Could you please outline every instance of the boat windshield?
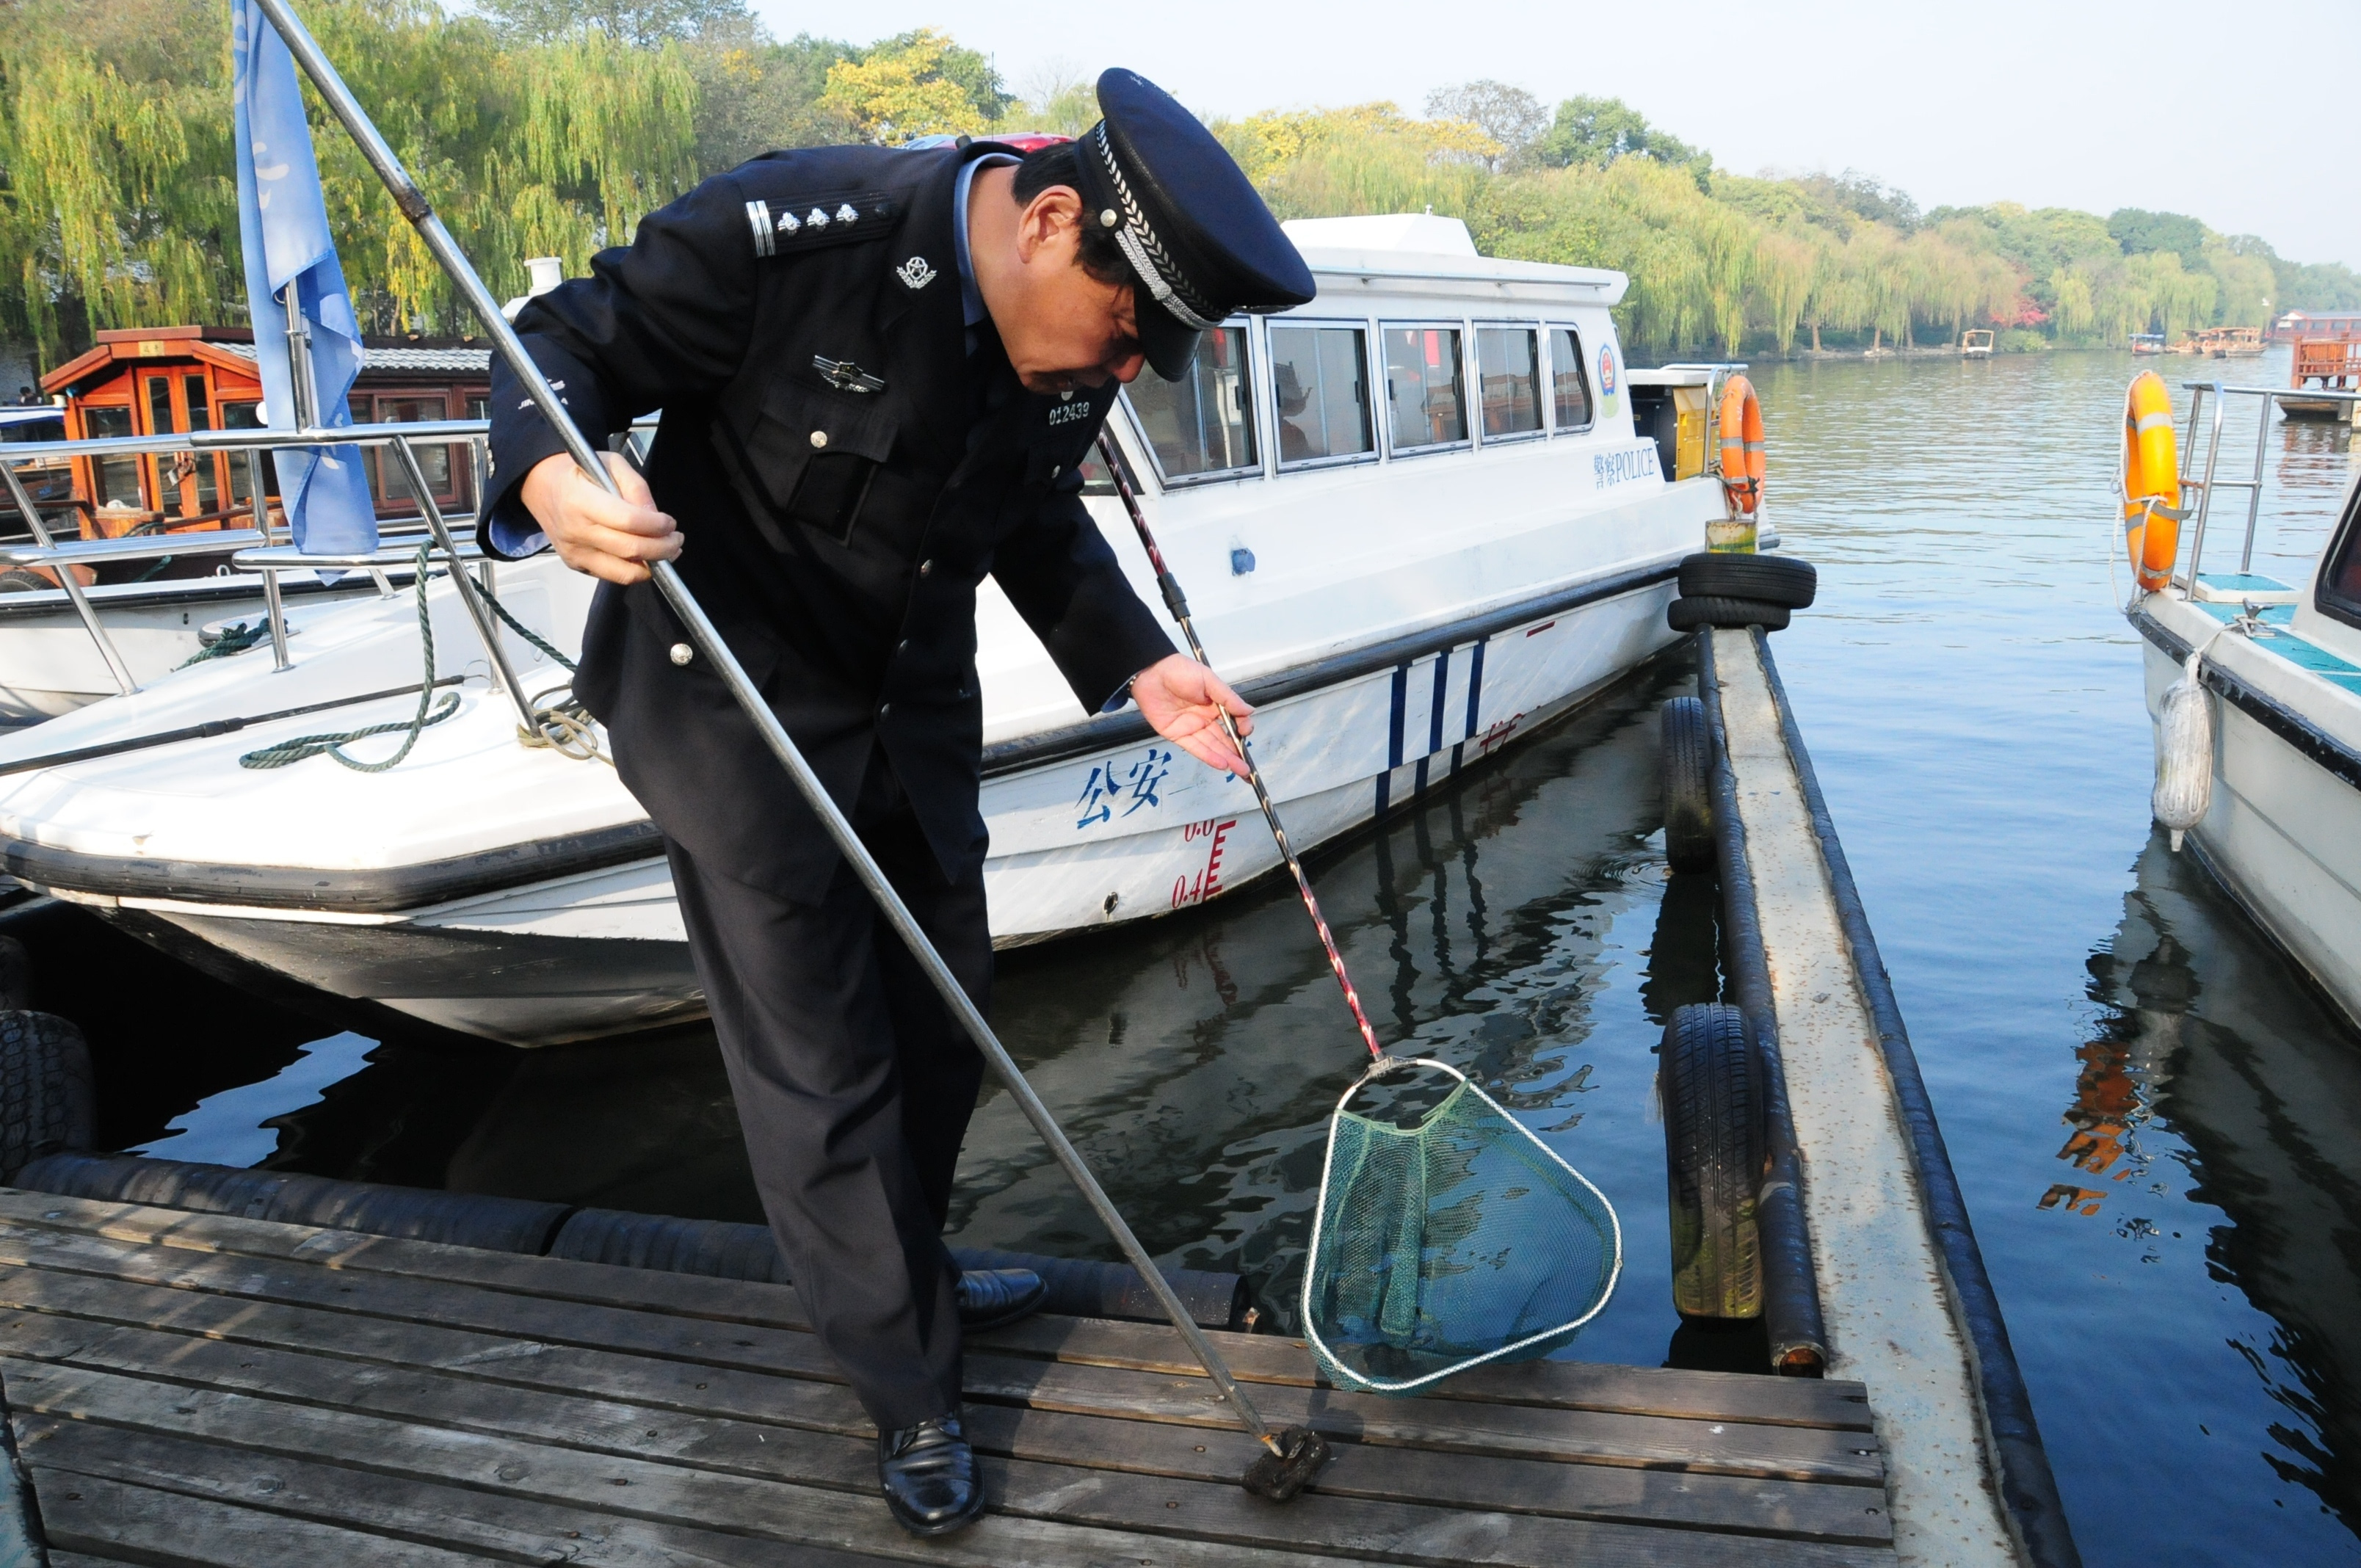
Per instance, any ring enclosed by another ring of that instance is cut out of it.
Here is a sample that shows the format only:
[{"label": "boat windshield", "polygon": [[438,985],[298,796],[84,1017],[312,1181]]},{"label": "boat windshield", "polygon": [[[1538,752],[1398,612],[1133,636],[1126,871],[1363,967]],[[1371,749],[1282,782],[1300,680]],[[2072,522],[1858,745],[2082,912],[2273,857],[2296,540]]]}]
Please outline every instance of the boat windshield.
[{"label": "boat windshield", "polygon": [[2361,627],[2361,491],[2356,491],[2346,506],[2343,519],[2317,577],[2314,604],[2323,613],[2349,625]]}]

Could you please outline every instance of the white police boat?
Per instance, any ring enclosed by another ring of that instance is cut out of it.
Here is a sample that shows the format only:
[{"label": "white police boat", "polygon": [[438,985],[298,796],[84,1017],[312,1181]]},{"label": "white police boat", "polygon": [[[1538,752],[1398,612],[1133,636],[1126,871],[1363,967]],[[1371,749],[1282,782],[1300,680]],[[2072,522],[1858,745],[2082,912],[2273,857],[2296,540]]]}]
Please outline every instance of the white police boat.
[{"label": "white police boat", "polygon": [[[1320,285],[1315,303],[1211,331],[1188,380],[1135,383],[1108,425],[1214,662],[1257,707],[1256,754],[1299,844],[1319,844],[1383,817],[1565,712],[1675,642],[1664,619],[1677,565],[1727,514],[1714,477],[1670,477],[1673,445],[1634,430],[1633,393],[1609,312],[1627,285],[1619,272],[1480,258],[1457,221],[1411,215],[1290,224]],[[291,607],[287,669],[265,649],[202,663],[0,743],[0,850],[12,874],[188,955],[226,954],[314,989],[522,1046],[580,1039],[692,1017],[703,1012],[657,831],[606,763],[520,742],[519,710],[545,700],[566,674],[545,652],[503,629],[495,660],[458,586],[438,575],[425,597],[438,703],[457,703],[393,768],[364,773],[323,758],[258,769],[257,753],[307,732],[390,727],[346,749],[366,762],[390,756],[421,700],[421,609],[409,589],[354,605]],[[997,944],[1020,945],[1194,907],[1278,864],[1247,789],[1156,738],[1134,711],[1086,716],[1012,608],[987,581],[978,601],[991,919]],[[594,585],[546,557],[497,570],[498,602],[555,651],[573,656]],[[1151,576],[1111,485],[1088,503],[1146,601],[1157,604]]]},{"label": "white police boat", "polygon": [[[2163,587],[2135,597],[2125,614],[2143,638],[2146,696],[2159,747],[2158,816],[2181,842],[2356,1025],[2361,1026],[2361,479],[2346,488],[2340,517],[2304,584],[2290,584],[2251,570],[2263,464],[2258,450],[2254,482],[2214,479],[2219,416],[2200,480],[2182,479],[2198,496],[2187,567]],[[2246,489],[2246,535],[2238,572],[2201,569],[2211,491],[2234,487]],[[2167,733],[2167,696],[2183,678],[2195,651],[2203,705],[2177,740]],[[2245,394],[2264,400],[2258,443],[2274,428],[2268,410],[2281,389],[2216,386],[2207,388],[2218,400]],[[2190,413],[2191,458],[2199,438],[2199,406]]]}]

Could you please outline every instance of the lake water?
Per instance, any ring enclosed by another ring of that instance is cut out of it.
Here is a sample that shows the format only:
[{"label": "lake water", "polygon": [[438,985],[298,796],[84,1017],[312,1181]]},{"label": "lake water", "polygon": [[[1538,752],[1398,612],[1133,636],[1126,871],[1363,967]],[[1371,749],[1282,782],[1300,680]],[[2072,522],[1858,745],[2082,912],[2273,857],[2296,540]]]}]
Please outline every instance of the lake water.
[{"label": "lake water", "polygon": [[[1774,510],[1788,547],[1819,565],[1821,602],[1773,643],[1886,959],[2008,1320],[2085,1559],[2095,1565],[2361,1561],[2361,1047],[2192,861],[2170,854],[2147,817],[2151,750],[2113,521],[2114,443],[2128,356],[2092,355],[1769,367],[1763,374]],[[1382,1035],[1444,1055],[1495,1091],[1606,1190],[1622,1216],[1628,1264],[1618,1295],[1571,1353],[1589,1359],[1711,1365],[1732,1348],[1674,1338],[1653,1052],[1671,1007],[1715,995],[1712,889],[1664,870],[1654,767],[1654,705],[1690,679],[1667,666],[1313,867],[1344,949]],[[105,1143],[151,1153],[719,1218],[758,1218],[719,1066],[702,1031],[556,1052],[450,1051],[335,1034],[93,935],[57,909],[12,926],[35,945],[45,992],[89,1030],[101,1058]],[[1237,1268],[1289,1320],[1330,1108],[1356,1070],[1359,1047],[1299,909],[1275,886],[1138,930],[1007,957],[994,1011],[1007,1041],[1152,1248],[1173,1262]],[[989,1091],[970,1135],[954,1225],[973,1245],[1112,1256],[1111,1248],[1004,1096]],[[2346,429],[2274,429],[2257,569],[2301,576],[2356,460]],[[2283,379],[2281,355],[2261,362],[2154,361],[2169,378]],[[2213,528],[2208,561],[2232,565],[2243,510]],[[2251,416],[2223,472],[2252,461]]]}]

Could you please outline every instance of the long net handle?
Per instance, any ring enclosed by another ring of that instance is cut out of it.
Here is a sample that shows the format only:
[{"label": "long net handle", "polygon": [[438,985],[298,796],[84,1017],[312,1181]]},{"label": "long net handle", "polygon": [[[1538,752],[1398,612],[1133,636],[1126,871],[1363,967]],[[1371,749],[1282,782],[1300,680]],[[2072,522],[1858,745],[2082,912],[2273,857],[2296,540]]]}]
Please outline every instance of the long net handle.
[{"label": "long net handle", "polygon": [[[1226,707],[1214,705],[1224,735],[1246,763],[1247,780],[1298,891],[1363,1040],[1373,1058],[1384,1056],[1308,877],[1261,779],[1251,752]],[[1192,658],[1210,671],[1213,667],[1195,630],[1183,591],[1166,564],[1110,436],[1103,428],[1097,439],[1101,457],[1154,570],[1160,594],[1187,641]]]},{"label": "long net handle", "polygon": [[[964,1030],[996,1072],[1038,1133],[1118,1245],[1246,1430],[1276,1454],[1281,1446],[1191,1314],[921,928],[718,630],[668,561],[650,562],[653,579],[697,646],[721,675],[730,691]],[[496,348],[588,479],[616,494],[619,487],[429,203],[286,0],[256,0],[293,56],[486,328]]]}]

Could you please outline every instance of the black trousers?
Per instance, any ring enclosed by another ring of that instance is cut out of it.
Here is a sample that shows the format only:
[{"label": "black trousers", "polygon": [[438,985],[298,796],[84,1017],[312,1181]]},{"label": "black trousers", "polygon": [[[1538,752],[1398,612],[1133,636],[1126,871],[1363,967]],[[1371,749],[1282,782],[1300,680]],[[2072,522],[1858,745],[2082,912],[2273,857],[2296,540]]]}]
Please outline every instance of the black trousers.
[{"label": "black trousers", "polygon": [[[841,866],[819,903],[797,905],[695,860],[668,839],[669,861],[697,970],[708,997],[762,1201],[813,1326],[882,1431],[910,1426],[959,1409],[961,1367],[954,1266],[941,1239],[960,1146],[980,1088],[983,1060],[848,866]],[[883,755],[874,753],[853,815],[855,828],[976,1004],[986,1004],[993,964],[981,866],[948,883]]]}]

